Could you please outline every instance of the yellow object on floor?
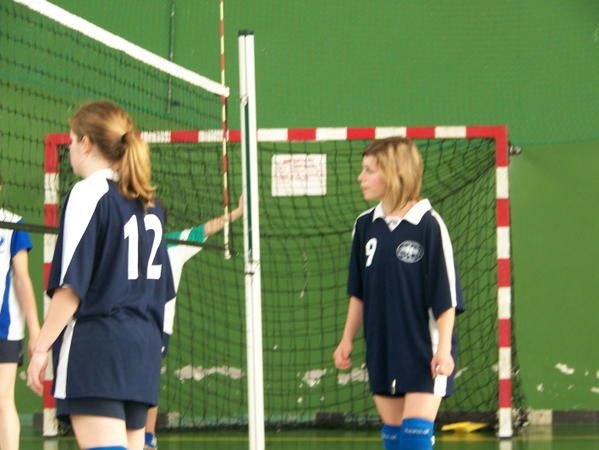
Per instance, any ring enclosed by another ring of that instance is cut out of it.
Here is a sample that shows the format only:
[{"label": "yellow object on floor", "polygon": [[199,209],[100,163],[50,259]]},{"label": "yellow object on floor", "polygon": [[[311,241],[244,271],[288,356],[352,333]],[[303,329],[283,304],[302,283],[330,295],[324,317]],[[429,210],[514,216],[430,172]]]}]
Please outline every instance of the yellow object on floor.
[{"label": "yellow object on floor", "polygon": [[441,431],[454,431],[459,432],[468,433],[479,430],[488,426],[489,425],[485,423],[473,422],[466,421],[464,422],[460,422],[449,424],[442,426]]}]

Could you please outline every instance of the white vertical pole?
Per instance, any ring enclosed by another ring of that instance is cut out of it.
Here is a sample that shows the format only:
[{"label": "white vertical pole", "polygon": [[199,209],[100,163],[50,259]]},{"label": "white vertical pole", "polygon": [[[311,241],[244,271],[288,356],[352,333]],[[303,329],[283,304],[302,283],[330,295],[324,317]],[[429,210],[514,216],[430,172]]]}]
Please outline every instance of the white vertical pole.
[{"label": "white vertical pole", "polygon": [[254,37],[252,32],[242,31],[239,34],[240,105],[241,109],[241,140],[243,189],[245,196],[244,233],[244,252],[246,307],[248,402],[249,446],[250,450],[265,450],[263,373],[262,337],[261,294],[260,243],[258,184],[258,168],[255,91]]}]

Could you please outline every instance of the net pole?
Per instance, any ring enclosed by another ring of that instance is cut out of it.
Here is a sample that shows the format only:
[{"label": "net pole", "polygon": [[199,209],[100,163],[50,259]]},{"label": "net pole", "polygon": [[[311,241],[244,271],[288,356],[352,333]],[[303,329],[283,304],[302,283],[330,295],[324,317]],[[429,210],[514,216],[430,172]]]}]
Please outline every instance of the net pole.
[{"label": "net pole", "polygon": [[247,351],[248,404],[249,446],[250,450],[264,450],[265,446],[262,337],[260,245],[260,236],[258,198],[258,165],[255,90],[254,37],[250,31],[240,31],[239,36],[239,53],[241,140],[243,189],[245,194],[244,235],[244,247]]},{"label": "net pole", "polygon": [[[231,259],[229,239],[230,233],[230,196],[228,184],[228,149],[227,144],[228,134],[227,111],[227,96],[221,94],[222,142],[222,151],[223,193],[223,217],[224,215],[223,231],[224,259]],[[219,0],[219,16],[220,64],[220,80],[223,87],[226,81],[225,62],[225,46],[224,23],[224,0]]]}]

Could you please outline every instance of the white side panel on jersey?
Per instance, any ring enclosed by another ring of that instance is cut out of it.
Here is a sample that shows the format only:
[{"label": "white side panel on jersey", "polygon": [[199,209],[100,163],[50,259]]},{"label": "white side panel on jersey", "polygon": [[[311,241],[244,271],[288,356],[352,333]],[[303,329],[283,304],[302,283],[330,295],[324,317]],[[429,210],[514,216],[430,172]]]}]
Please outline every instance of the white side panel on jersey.
[{"label": "white side panel on jersey", "polygon": [[[15,230],[3,229],[0,232],[0,254],[3,258],[0,258],[0,308],[3,306],[2,303],[5,297],[7,300],[7,304],[9,320],[9,325],[6,339],[11,340],[22,340],[24,337],[24,317],[20,303],[17,298],[14,289],[14,283],[12,267],[12,261],[11,246],[14,236]],[[0,220],[7,222],[16,223],[20,222],[22,217],[4,209],[0,209]]]},{"label": "white side panel on jersey", "polygon": [[84,234],[92,218],[98,203],[103,196],[108,192],[109,187],[106,178],[101,174],[97,172],[85,179],[75,184],[70,194],[65,214],[63,237],[62,259],[60,285],[62,285],[66,274],[74,254],[80,241]]},{"label": "white side panel on jersey", "polygon": [[360,217],[364,216],[364,215],[368,214],[376,208],[374,207],[373,207],[361,213],[356,219],[354,223],[354,225],[352,233],[352,240],[355,234],[355,231],[357,223]]},{"label": "white side panel on jersey", "polygon": [[176,309],[176,297],[175,297],[165,303],[164,313],[164,317],[163,332],[169,335],[173,335],[175,313]]},{"label": "white side panel on jersey", "polygon": [[76,323],[76,319],[71,319],[67,325],[63,337],[62,344],[60,350],[59,359],[56,372],[55,388],[55,392],[54,394],[55,398],[62,399],[66,398],[66,389],[67,379],[68,363],[73,334]]},{"label": "white side panel on jersey", "polygon": [[428,311],[429,315],[429,331],[431,339],[431,344],[433,356],[437,352],[439,341],[439,333],[438,326],[435,319],[433,312],[430,307]]},{"label": "white side panel on jersey", "polygon": [[449,287],[452,307],[457,307],[456,278],[453,251],[448,230],[443,220],[435,210],[432,210],[432,215],[437,221],[440,227],[443,251],[445,260],[445,264],[447,272],[447,276],[449,281]]},{"label": "white side panel on jersey", "polygon": [[10,277],[11,279],[10,289],[8,297],[10,320],[7,339],[10,340],[20,340],[24,339],[24,324],[25,324],[23,311],[16,295],[14,288],[13,274],[11,273]]},{"label": "white side panel on jersey", "polygon": [[[432,354],[435,355],[437,351],[439,342],[439,331],[437,323],[434,317],[433,311],[429,308],[428,312],[429,314],[429,331],[431,339]],[[442,397],[446,395],[447,391],[447,376],[442,376],[440,375],[435,377],[434,382],[434,394]]]}]

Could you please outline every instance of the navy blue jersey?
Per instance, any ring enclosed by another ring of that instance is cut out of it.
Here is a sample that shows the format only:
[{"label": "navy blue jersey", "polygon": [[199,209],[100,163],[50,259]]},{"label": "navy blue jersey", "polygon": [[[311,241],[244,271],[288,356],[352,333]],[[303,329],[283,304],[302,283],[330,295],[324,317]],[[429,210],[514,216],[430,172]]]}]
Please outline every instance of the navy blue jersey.
[{"label": "navy blue jersey", "polygon": [[[437,347],[439,338],[436,320],[444,311],[455,307],[457,313],[463,312],[463,299],[453,257],[453,253],[449,235],[441,217],[432,209],[428,200],[421,200],[412,207],[403,219],[385,217],[381,204],[359,216],[355,224],[349,271],[348,294],[363,301],[364,313],[364,331],[366,342],[366,361],[372,393],[388,395],[398,395],[409,392],[429,392],[444,396],[450,395],[453,384],[453,377],[438,376],[433,381],[430,364]],[[455,359],[456,346],[455,333],[452,348]]]},{"label": "navy blue jersey", "polygon": [[175,295],[169,259],[163,237],[163,212],[158,206],[144,211],[139,201],[126,199],[119,191],[114,181],[115,173],[108,168],[94,173],[74,186],[65,202],[48,284],[48,294],[50,298],[58,287],[70,287],[80,300],[79,308],[53,347],[55,374],[54,394],[57,399],[91,397],[136,401],[156,405],[158,392],[161,357],[161,338],[165,302]]}]

